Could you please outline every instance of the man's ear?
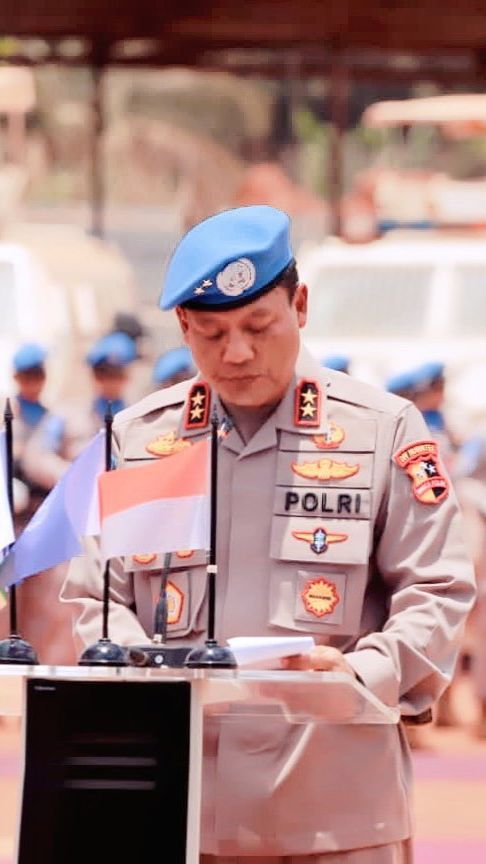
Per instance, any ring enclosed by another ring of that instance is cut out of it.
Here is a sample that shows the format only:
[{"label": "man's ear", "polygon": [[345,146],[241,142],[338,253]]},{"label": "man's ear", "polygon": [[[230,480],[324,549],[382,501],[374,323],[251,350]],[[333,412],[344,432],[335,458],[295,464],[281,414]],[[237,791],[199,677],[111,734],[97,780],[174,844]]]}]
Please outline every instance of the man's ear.
[{"label": "man's ear", "polygon": [[184,308],[180,306],[176,306],[175,310],[182,333],[185,339],[187,334],[188,328],[187,316],[187,312]]},{"label": "man's ear", "polygon": [[307,285],[303,283],[298,284],[294,297],[294,305],[297,313],[297,317],[299,328],[303,328],[305,326],[307,319],[308,295],[308,290]]}]

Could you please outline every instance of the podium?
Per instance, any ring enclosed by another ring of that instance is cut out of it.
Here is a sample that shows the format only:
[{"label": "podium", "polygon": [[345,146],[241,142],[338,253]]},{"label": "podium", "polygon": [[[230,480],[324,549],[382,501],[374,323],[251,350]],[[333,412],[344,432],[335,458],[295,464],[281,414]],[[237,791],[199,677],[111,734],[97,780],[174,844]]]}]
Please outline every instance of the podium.
[{"label": "podium", "polygon": [[16,847],[15,864],[96,864],[109,861],[126,864],[153,858],[172,864],[199,864],[204,721],[220,717],[222,722],[241,709],[255,718],[273,711],[283,714],[289,723],[392,724],[399,722],[399,710],[387,707],[356,680],[342,673],[239,670],[188,670],[136,668],[62,667],[4,667],[0,669],[3,696],[0,713],[23,715],[23,772]]}]

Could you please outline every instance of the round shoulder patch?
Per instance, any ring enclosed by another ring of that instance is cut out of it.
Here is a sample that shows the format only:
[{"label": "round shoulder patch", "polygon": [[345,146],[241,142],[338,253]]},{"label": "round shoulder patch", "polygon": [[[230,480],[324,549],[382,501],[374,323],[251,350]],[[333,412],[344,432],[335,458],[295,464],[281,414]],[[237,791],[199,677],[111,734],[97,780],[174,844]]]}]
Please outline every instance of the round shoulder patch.
[{"label": "round shoulder patch", "polygon": [[255,266],[251,260],[247,258],[242,258],[228,264],[224,269],[217,274],[216,279],[217,288],[225,295],[231,297],[237,297],[253,286],[255,282],[256,276]]}]

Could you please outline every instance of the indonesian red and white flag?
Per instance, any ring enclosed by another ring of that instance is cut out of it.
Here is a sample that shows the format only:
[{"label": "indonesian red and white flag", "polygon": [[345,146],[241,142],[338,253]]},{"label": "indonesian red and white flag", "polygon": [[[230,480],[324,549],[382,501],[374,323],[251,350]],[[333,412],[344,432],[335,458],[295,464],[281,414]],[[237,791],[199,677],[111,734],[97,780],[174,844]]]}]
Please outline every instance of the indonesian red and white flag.
[{"label": "indonesian red and white flag", "polygon": [[209,446],[207,438],[177,453],[138,467],[105,472],[99,479],[99,490],[101,533],[101,552],[105,560],[117,556],[171,552],[183,549],[207,549],[209,544]]}]

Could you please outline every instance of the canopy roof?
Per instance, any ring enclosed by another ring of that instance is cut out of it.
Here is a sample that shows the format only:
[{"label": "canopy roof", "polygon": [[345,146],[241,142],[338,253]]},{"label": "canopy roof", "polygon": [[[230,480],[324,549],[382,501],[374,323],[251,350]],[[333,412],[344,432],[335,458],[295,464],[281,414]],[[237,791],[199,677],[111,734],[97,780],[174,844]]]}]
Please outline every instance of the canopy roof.
[{"label": "canopy roof", "polygon": [[435,124],[445,127],[445,131],[449,130],[454,134],[455,130],[467,130],[471,133],[475,131],[482,132],[486,129],[486,94],[448,94],[439,96],[389,101],[383,101],[372,104],[364,112],[362,118],[362,124],[375,128],[385,128],[409,125]]},{"label": "canopy roof", "polygon": [[[112,50],[114,43],[129,39],[146,40],[139,56],[134,48],[131,60],[144,56],[146,63],[151,51],[157,62],[178,62],[192,65],[199,63],[204,52],[234,49],[255,49],[317,46],[334,49],[374,49],[404,52],[475,52],[481,65],[486,38],[486,0],[455,0],[448,4],[440,0],[342,0],[338,3],[318,0],[213,0],[120,0],[115,4],[109,0],[14,0],[4,0],[0,5],[0,33],[14,37],[37,37],[49,40],[76,37],[96,43],[100,60],[117,61],[116,51]],[[73,42],[58,59],[73,57],[78,49]]]}]

